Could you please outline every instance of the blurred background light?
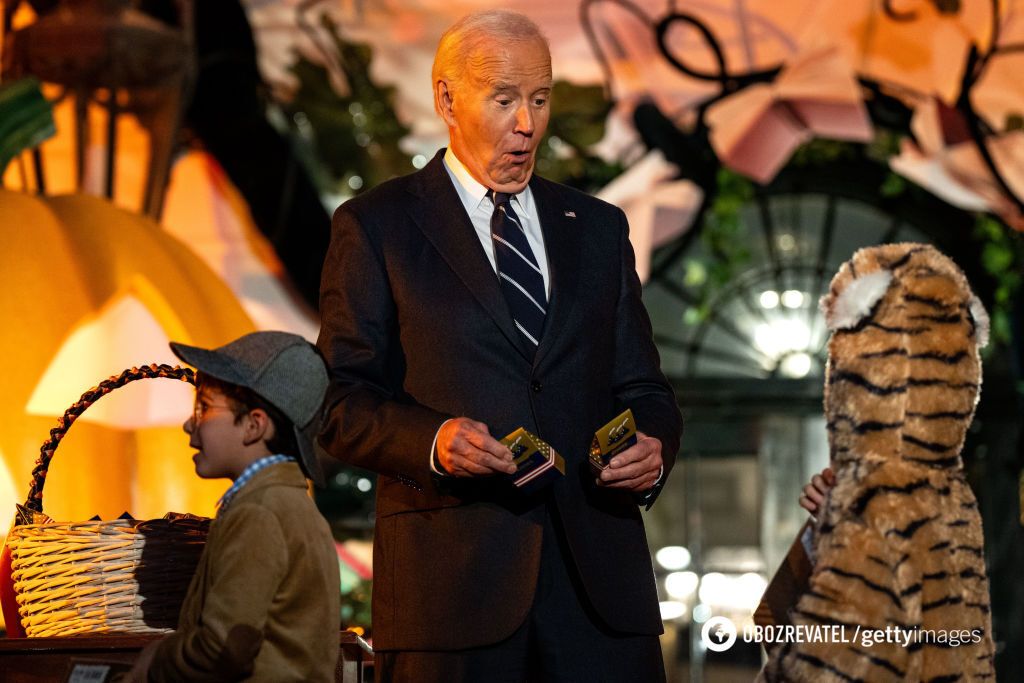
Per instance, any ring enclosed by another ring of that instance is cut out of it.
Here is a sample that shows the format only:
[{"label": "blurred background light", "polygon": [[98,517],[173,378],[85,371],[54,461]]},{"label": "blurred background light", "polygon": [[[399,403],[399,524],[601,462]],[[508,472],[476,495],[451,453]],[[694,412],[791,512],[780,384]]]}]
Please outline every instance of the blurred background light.
[{"label": "blurred background light", "polygon": [[691,555],[688,549],[682,546],[666,546],[655,552],[655,558],[658,564],[665,569],[672,571],[684,569],[691,563]]}]

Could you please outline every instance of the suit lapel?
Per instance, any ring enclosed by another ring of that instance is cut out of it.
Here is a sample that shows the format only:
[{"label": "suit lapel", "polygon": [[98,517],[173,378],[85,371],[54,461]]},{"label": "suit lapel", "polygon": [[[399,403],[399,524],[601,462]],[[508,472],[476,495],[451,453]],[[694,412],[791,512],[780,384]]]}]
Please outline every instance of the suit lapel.
[{"label": "suit lapel", "polygon": [[429,240],[495,322],[503,334],[526,360],[530,361],[534,354],[528,349],[516,329],[496,277],[461,201],[443,165],[443,148],[419,175],[418,204],[409,208],[409,214]]},{"label": "suit lapel", "polygon": [[573,302],[576,298],[579,279],[579,264],[580,246],[577,242],[581,227],[576,224],[575,212],[565,203],[563,195],[555,184],[534,176],[530,182],[540,219],[551,280],[551,292],[544,330],[534,360],[535,367],[542,361],[566,328]]}]

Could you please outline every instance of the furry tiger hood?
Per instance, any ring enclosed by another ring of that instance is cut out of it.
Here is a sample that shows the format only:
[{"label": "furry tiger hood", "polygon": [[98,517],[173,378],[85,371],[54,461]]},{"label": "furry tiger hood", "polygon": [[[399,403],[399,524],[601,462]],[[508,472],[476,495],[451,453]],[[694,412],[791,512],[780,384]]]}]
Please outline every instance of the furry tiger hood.
[{"label": "furry tiger hood", "polygon": [[987,343],[989,322],[983,306],[971,290],[962,272],[950,259],[930,246],[918,244],[891,244],[859,250],[838,272],[821,304],[831,335],[825,391],[825,410],[828,421],[832,461],[836,466],[855,458],[867,464],[895,458],[932,467],[961,468],[960,451],[980,395],[981,369],[979,349]]},{"label": "furry tiger hood", "polygon": [[813,567],[808,587],[789,614],[794,625],[842,625],[846,642],[790,642],[772,649],[760,679],[772,681],[992,681],[994,677],[989,588],[985,567],[982,528],[976,500],[965,480],[960,452],[979,397],[981,378],[980,348],[986,341],[989,320],[958,267],[933,247],[919,244],[894,244],[861,249],[839,270],[821,304],[831,332],[825,387],[825,406],[835,487],[830,491],[815,527]]}]

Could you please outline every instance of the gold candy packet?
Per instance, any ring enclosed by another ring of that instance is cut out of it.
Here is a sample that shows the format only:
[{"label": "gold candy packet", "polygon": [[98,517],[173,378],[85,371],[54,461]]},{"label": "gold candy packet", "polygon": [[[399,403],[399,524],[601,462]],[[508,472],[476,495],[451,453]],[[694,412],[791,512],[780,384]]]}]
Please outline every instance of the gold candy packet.
[{"label": "gold candy packet", "polygon": [[612,458],[619,453],[636,444],[638,439],[635,421],[631,410],[627,409],[595,432],[589,455],[591,466],[598,471],[605,469]]},{"label": "gold candy packet", "polygon": [[512,451],[517,471],[511,476],[514,486],[524,490],[536,490],[565,474],[564,459],[547,443],[523,428],[519,428],[500,441]]}]

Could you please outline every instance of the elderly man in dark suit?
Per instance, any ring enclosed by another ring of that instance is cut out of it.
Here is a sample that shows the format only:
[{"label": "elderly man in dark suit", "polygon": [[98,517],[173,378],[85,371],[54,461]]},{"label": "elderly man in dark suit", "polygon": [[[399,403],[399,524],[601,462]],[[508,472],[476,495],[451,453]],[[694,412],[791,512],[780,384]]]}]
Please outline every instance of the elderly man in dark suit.
[{"label": "elderly man in dark suit", "polygon": [[[552,80],[548,46],[533,22],[513,12],[493,11],[466,16],[443,35],[432,72],[436,108],[449,127],[451,144],[416,174],[392,180],[338,208],[322,281],[320,341],[333,377],[321,445],[336,458],[379,473],[374,561],[373,632],[379,681],[656,681],[665,679],[657,636],[662,630],[653,573],[638,504],[651,504],[674,463],[682,422],[673,393],[661,372],[637,278],[624,215],[619,209],[533,174],[535,154],[549,119]],[[542,438],[565,458],[566,473],[541,491],[525,495],[512,485],[513,454],[497,440],[521,426]],[[596,478],[586,462],[593,432],[628,407],[634,414],[641,438]]]}]

